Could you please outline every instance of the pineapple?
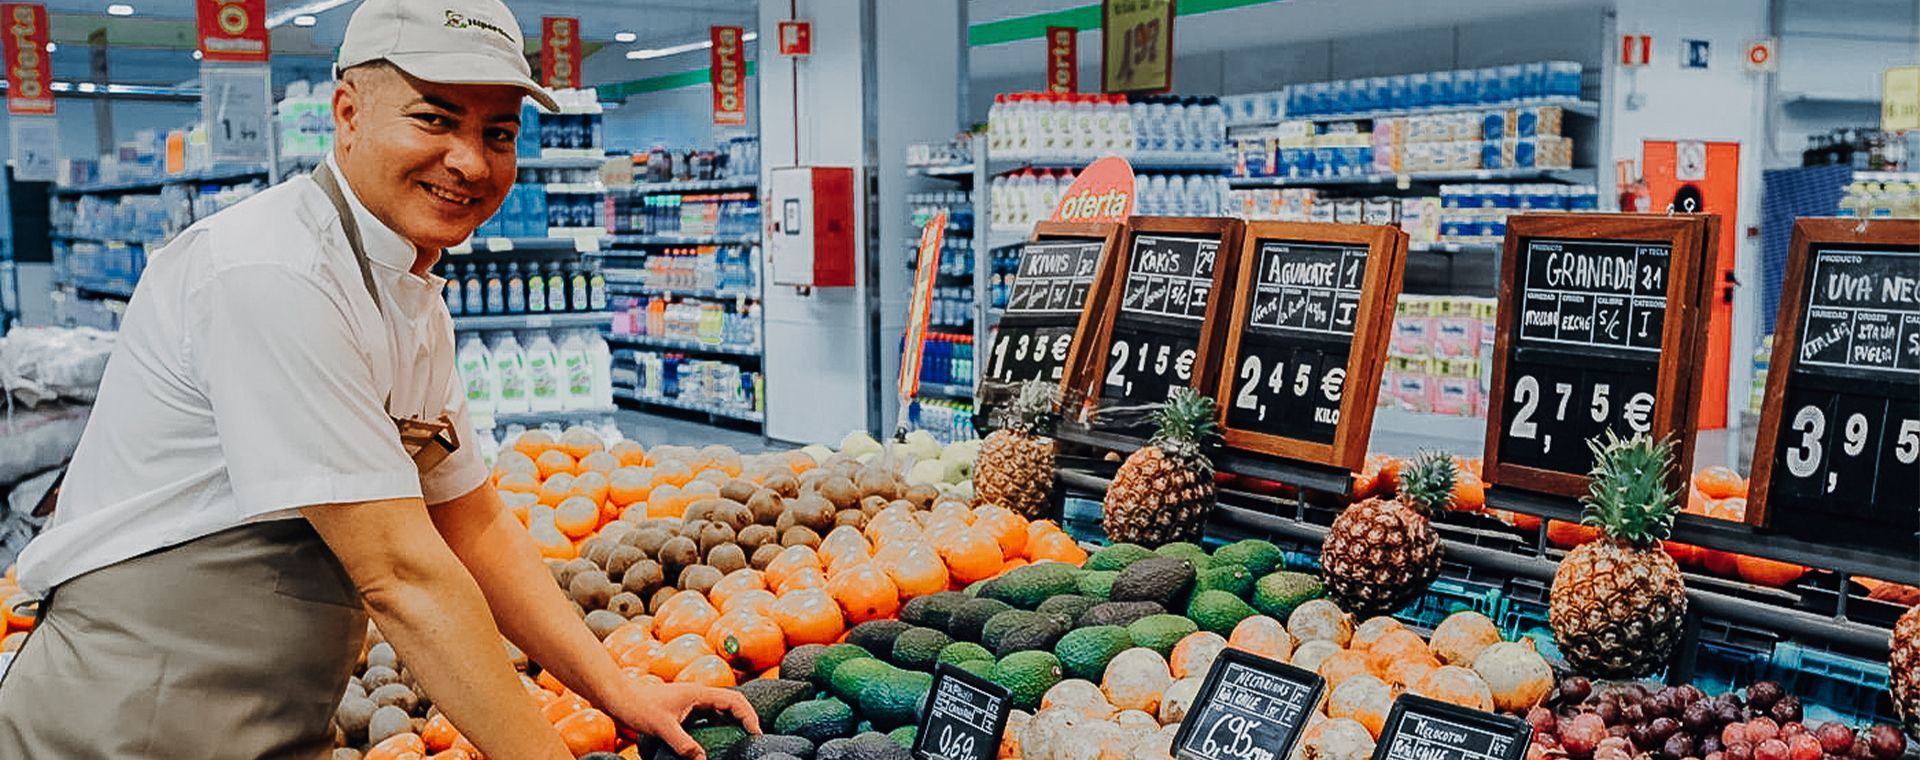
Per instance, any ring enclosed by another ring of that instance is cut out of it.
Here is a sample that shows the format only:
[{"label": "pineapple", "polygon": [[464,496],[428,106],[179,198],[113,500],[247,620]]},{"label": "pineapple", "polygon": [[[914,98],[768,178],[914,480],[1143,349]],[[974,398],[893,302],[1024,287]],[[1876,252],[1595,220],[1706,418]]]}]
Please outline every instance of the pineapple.
[{"label": "pineapple", "polygon": [[1039,518],[1048,505],[1056,453],[1056,442],[1048,436],[1056,416],[1054,410],[1055,386],[1038,381],[1027,381],[1019,385],[1011,399],[996,412],[996,430],[985,439],[975,466],[973,481],[975,489],[974,504],[997,504],[1028,518]]},{"label": "pineapple", "polygon": [[1445,453],[1426,452],[1407,465],[1399,474],[1398,495],[1390,499],[1370,498],[1350,506],[1338,516],[1324,539],[1321,559],[1326,583],[1332,598],[1345,609],[1362,618],[1393,613],[1419,597],[1439,574],[1443,549],[1429,516],[1446,508],[1458,473],[1453,458]]},{"label": "pineapple", "polygon": [[1665,666],[1681,634],[1688,601],[1679,567],[1660,544],[1669,535],[1680,505],[1668,479],[1673,466],[1672,444],[1639,434],[1624,440],[1609,430],[1605,438],[1588,442],[1596,460],[1590,473],[1589,495],[1584,499],[1584,524],[1600,528],[1603,537],[1575,548],[1559,563],[1549,596],[1549,622],[1567,662],[1581,673],[1606,678],[1646,677]]},{"label": "pineapple", "polygon": [[1920,738],[1920,605],[1916,605],[1900,617],[1894,629],[1890,644],[1890,668],[1892,676],[1891,691],[1896,712],[1903,719],[1907,732]]},{"label": "pineapple", "polygon": [[1178,388],[1153,416],[1158,430],[1147,446],[1131,453],[1118,469],[1106,496],[1103,524],[1110,541],[1135,543],[1150,547],[1181,541],[1199,541],[1207,515],[1216,502],[1213,463],[1202,452],[1202,446],[1215,432],[1215,402],[1188,388]]}]

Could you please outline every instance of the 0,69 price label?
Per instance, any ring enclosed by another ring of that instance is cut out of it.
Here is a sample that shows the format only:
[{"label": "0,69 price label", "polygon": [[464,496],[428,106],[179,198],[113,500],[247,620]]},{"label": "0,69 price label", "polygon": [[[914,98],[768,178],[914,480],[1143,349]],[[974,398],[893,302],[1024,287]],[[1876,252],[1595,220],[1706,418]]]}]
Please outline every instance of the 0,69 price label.
[{"label": "0,69 price label", "polygon": [[1501,450],[1503,460],[1534,468],[1579,474],[1589,470],[1591,454],[1585,443],[1610,429],[1623,437],[1651,431],[1656,399],[1654,370],[1650,367],[1641,372],[1588,369],[1515,361],[1508,368],[1508,392],[1502,413],[1504,439]]}]

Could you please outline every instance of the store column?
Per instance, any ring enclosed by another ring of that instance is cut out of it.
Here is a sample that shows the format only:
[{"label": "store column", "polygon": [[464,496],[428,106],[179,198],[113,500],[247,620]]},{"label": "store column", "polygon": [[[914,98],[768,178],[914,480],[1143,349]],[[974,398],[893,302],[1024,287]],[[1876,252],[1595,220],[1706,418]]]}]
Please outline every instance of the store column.
[{"label": "store column", "polygon": [[[836,443],[851,429],[890,435],[897,411],[894,388],[912,278],[907,263],[906,192],[905,152],[909,143],[946,139],[963,127],[967,72],[965,0],[925,0],[908,4],[867,0],[761,0],[759,14],[758,76],[763,169],[793,166],[852,167],[855,175],[856,274],[854,287],[799,289],[767,283],[765,298],[766,435],[777,440]],[[808,21],[810,51],[803,55],[781,54],[781,21]],[[781,209],[767,208],[767,219],[777,218]]]}]

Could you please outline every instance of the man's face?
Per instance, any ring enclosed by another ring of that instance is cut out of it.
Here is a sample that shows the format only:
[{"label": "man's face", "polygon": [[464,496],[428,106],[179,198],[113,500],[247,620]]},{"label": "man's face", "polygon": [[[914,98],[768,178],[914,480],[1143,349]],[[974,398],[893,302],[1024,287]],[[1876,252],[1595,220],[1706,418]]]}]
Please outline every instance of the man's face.
[{"label": "man's face", "polygon": [[421,81],[387,65],[351,70],[334,94],[338,160],[356,195],[374,216],[418,247],[434,250],[460,244],[502,204],[516,177],[516,143],[523,89],[500,85],[450,85]]}]

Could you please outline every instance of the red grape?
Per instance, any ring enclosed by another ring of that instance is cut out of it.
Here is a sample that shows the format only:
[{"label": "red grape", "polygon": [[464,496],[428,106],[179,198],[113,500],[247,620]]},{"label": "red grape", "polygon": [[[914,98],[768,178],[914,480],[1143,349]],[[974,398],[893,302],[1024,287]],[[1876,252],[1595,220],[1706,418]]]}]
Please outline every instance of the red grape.
[{"label": "red grape", "polygon": [[1906,744],[1906,738],[1900,730],[1890,725],[1880,724],[1872,727],[1867,734],[1871,756],[1876,760],[1893,760],[1903,754]]},{"label": "red grape", "polygon": [[1754,760],[1790,760],[1790,750],[1786,743],[1776,738],[1772,738],[1763,741],[1756,745],[1753,754]]},{"label": "red grape", "polygon": [[1591,713],[1583,713],[1559,724],[1559,735],[1561,744],[1570,755],[1583,756],[1591,754],[1607,736],[1607,727],[1598,715]]},{"label": "red grape", "polygon": [[1722,728],[1720,736],[1723,745],[1730,747],[1733,745],[1747,743],[1747,724],[1739,722],[1728,723]]},{"label": "red grape", "polygon": [[1537,734],[1549,734],[1555,731],[1557,721],[1553,712],[1541,706],[1536,705],[1528,710],[1525,718]]},{"label": "red grape", "polygon": [[1826,753],[1838,755],[1845,755],[1851,751],[1855,736],[1853,731],[1842,723],[1835,721],[1822,724],[1814,730],[1814,734]]},{"label": "red grape", "polygon": [[1823,753],[1821,743],[1811,735],[1799,732],[1787,741],[1789,747],[1791,760],[1818,760]]},{"label": "red grape", "polygon": [[[1810,733],[1807,727],[1802,723],[1797,721],[1783,723],[1781,726],[1779,739],[1790,740],[1795,736]],[[1778,702],[1775,707],[1778,709]]]},{"label": "red grape", "polygon": [[1747,701],[1756,709],[1764,710],[1770,707],[1786,693],[1779,683],[1771,681],[1761,681],[1753,684],[1747,689]]},{"label": "red grape", "polygon": [[1801,703],[1797,697],[1790,695],[1785,695],[1772,705],[1768,712],[1773,719],[1783,724],[1802,721],[1803,711]]},{"label": "red grape", "polygon": [[1723,752],[1728,760],[1752,760],[1753,756],[1753,749],[1752,745],[1743,742],[1736,742],[1726,743]]},{"label": "red grape", "polygon": [[1661,749],[1661,756],[1669,760],[1680,760],[1692,756],[1695,750],[1695,744],[1687,734],[1675,733],[1665,739]]},{"label": "red grape", "polygon": [[1599,744],[1596,750],[1596,756],[1603,752],[1614,749],[1626,752],[1630,755],[1635,752],[1635,747],[1631,741],[1624,737],[1610,736]]},{"label": "red grape", "polygon": [[1747,723],[1746,740],[1757,745],[1779,737],[1779,725],[1771,719],[1766,717],[1757,717]]}]

